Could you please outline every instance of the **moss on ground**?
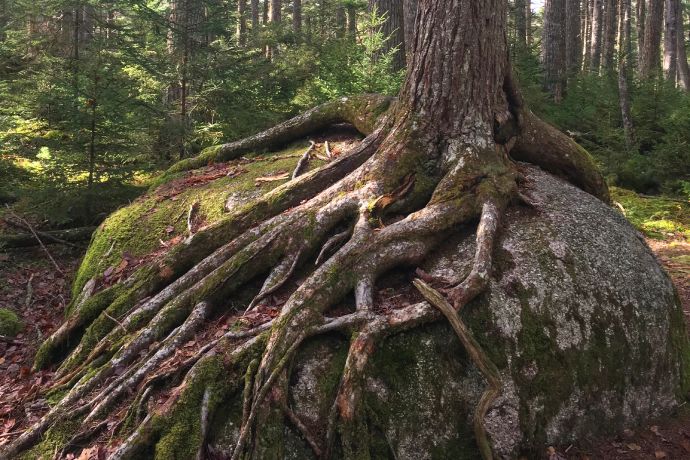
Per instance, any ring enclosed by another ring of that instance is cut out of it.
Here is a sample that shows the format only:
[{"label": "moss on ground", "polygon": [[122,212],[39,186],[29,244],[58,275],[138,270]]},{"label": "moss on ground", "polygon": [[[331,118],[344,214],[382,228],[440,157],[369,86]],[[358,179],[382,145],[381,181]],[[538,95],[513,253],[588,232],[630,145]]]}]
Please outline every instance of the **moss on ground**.
[{"label": "moss on ground", "polygon": [[[285,179],[256,183],[257,178],[286,173],[291,174],[299,158],[307,150],[308,143],[305,139],[294,143],[278,152],[245,155],[242,159],[231,161],[226,164],[228,174],[209,180],[199,179],[205,175],[219,170],[219,165],[211,166],[194,171],[166,177],[156,182],[158,186],[142,197],[110,215],[97,230],[77,274],[73,288],[73,297],[77,296],[89,279],[120,263],[125,255],[136,258],[145,256],[161,248],[161,242],[166,242],[178,237],[184,238],[187,234],[187,217],[190,206],[198,202],[197,221],[204,225],[212,224],[227,216],[226,203],[230,197],[235,197],[239,206],[283,184],[290,179]],[[322,166],[324,161],[314,158],[309,163],[309,170]]]},{"label": "moss on ground", "polygon": [[23,328],[23,324],[16,314],[12,311],[4,308],[0,308],[0,335],[11,337],[15,337]]},{"label": "moss on ground", "polygon": [[666,239],[670,237],[679,237],[690,243],[690,202],[684,202],[660,196],[656,197],[642,196],[632,191],[620,188],[611,187],[612,200],[622,206],[625,215],[631,223],[649,237],[657,239]]}]

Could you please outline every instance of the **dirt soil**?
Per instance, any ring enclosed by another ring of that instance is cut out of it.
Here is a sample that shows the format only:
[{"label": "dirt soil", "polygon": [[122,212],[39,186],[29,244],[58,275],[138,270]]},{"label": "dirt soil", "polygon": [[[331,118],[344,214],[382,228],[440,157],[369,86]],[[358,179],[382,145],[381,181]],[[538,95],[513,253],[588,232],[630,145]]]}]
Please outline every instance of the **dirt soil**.
[{"label": "dirt soil", "polygon": [[[80,251],[59,246],[50,246],[49,250],[63,272],[58,271],[40,247],[0,253],[0,308],[8,308],[18,313],[26,326],[13,342],[0,340],[0,445],[8,442],[19,434],[21,430],[42,415],[48,407],[41,394],[52,382],[51,371],[31,372],[32,358],[40,342],[59,326],[63,318],[63,311],[70,297],[69,288],[81,255]],[[684,404],[674,416],[664,418],[642,427],[632,427],[614,438],[587,440],[568,446],[544,446],[544,457],[550,460],[579,459],[690,459],[690,407]],[[690,320],[690,243],[682,241],[647,241],[671,275],[678,289],[685,312],[686,320]],[[236,319],[223,317],[212,321],[204,334],[218,334]],[[70,456],[64,458],[99,458],[108,450],[102,445],[87,449],[78,457]],[[378,297],[387,297],[385,285]],[[266,311],[256,313],[272,316],[270,307]]]}]

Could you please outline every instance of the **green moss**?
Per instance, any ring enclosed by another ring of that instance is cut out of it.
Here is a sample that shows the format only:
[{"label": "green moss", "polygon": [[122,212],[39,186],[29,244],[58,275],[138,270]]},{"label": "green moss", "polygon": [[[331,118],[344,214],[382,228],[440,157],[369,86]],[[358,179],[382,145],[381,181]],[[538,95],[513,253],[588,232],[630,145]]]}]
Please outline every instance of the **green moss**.
[{"label": "green moss", "polygon": [[61,419],[44,433],[40,442],[29,450],[21,454],[20,459],[25,460],[48,459],[54,458],[55,452],[64,447],[67,443],[78,431],[81,427],[81,419],[75,420]]},{"label": "green moss", "polygon": [[23,328],[24,326],[23,324],[16,314],[12,311],[4,308],[0,308],[0,335],[11,337],[15,337]]},{"label": "green moss", "polygon": [[611,192],[613,201],[621,205],[628,220],[640,230],[648,236],[657,239],[664,239],[670,236],[679,236],[690,242],[690,203],[685,203],[660,196],[656,197],[641,196],[631,191],[620,188],[612,187]]}]

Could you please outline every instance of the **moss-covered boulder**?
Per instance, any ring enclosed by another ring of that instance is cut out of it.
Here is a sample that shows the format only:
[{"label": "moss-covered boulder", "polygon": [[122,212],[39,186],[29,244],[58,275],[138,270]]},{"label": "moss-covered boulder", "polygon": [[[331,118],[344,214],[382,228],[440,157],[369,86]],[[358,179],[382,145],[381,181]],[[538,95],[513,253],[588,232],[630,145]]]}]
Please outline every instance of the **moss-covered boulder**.
[{"label": "moss-covered boulder", "polygon": [[[503,458],[541,454],[547,446],[617,432],[673,410],[687,396],[690,357],[683,314],[672,284],[639,234],[617,211],[571,185],[533,168],[524,170],[528,180],[525,191],[534,207],[513,207],[506,216],[488,292],[469,305],[461,314],[477,339],[502,372],[503,392],[487,415],[486,423],[496,454]],[[372,458],[421,459],[479,458],[472,427],[472,415],[486,383],[447,324],[441,322],[388,338],[377,350],[366,386],[366,406]],[[349,344],[344,336],[313,339],[297,356],[290,379],[290,405],[304,423],[318,433],[326,424]],[[432,274],[458,280],[468,273],[474,252],[473,230],[448,239],[424,268]],[[221,450],[231,450],[237,435],[241,403],[233,398],[216,425],[212,445]],[[287,419],[282,434],[275,436],[281,457],[295,459],[314,458],[311,450]]]},{"label": "moss-covered boulder", "polygon": [[23,328],[23,324],[16,314],[12,311],[4,308],[0,308],[0,335],[12,338],[16,336]]}]

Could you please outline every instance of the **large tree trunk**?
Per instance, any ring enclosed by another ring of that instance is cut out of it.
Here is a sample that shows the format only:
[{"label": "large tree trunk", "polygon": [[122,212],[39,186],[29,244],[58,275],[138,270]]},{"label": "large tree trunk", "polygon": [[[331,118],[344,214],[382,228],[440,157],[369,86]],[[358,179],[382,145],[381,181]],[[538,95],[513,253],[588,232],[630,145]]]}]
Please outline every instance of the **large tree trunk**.
[{"label": "large tree trunk", "polygon": [[404,10],[403,5],[404,1],[400,0],[369,0],[369,11],[376,9],[378,15],[385,15],[386,19],[381,29],[381,33],[388,39],[380,52],[387,53],[396,48],[393,58],[392,65],[394,72],[405,68],[405,43],[404,20]]},{"label": "large tree trunk", "polygon": [[561,101],[565,90],[566,76],[566,0],[547,0],[545,4],[544,15],[544,22],[542,44],[542,58],[545,75],[545,88],[551,95],[557,103]]},{"label": "large tree trunk", "polygon": [[678,37],[678,20],[680,0],[665,0],[664,37],[663,62],[663,70],[665,79],[675,85],[677,74],[677,59]]},{"label": "large tree trunk", "polygon": [[638,67],[638,72],[641,67],[642,63],[642,58],[644,47],[645,32],[646,14],[646,0],[636,0],[636,25],[637,45]]},{"label": "large tree trunk", "polygon": [[[588,154],[570,139],[526,110],[510,68],[506,30],[506,3],[502,0],[421,0],[417,16],[415,46],[398,100],[372,95],[340,98],[249,138],[209,149],[198,157],[178,162],[161,180],[154,206],[144,200],[101,226],[75,280],[73,300],[65,323],[43,344],[36,357],[37,369],[60,360],[54,383],[55,403],[47,413],[0,451],[0,458],[12,457],[36,444],[49,426],[60,430],[59,449],[83,443],[112,417],[124,421],[114,439],[119,446],[110,459],[130,459],[155,453],[157,458],[204,458],[217,423],[232,422],[232,451],[218,455],[233,458],[283,458],[287,423],[297,431],[315,457],[369,458],[380,447],[376,415],[364,395],[371,381],[373,354],[386,338],[446,317],[483,379],[470,427],[464,416],[458,418],[466,437],[473,431],[477,446],[471,452],[489,460],[495,447],[507,456],[517,456],[518,442],[505,448],[491,409],[504,390],[495,357],[507,373],[503,352],[486,354],[456,313],[490,287],[501,217],[511,205],[529,220],[538,222],[540,213],[528,210],[545,200],[517,189],[535,178],[572,191],[574,187],[533,169],[523,175],[515,160],[532,163],[593,195],[584,200],[601,211],[609,200],[607,187]],[[475,255],[469,269],[456,272],[446,282],[419,272],[414,285],[428,302],[402,303],[391,309],[377,306],[377,282],[396,269],[417,267],[450,236],[477,223]],[[327,386],[328,402],[316,401],[326,414],[310,425],[296,415],[290,393],[296,356],[310,347],[312,337],[331,335],[347,340]],[[248,184],[242,177],[242,202],[229,200],[222,185],[227,213],[199,229],[193,222],[194,200],[169,198],[184,181],[196,182],[216,173],[224,181],[251,168]],[[314,146],[288,164],[294,154],[269,158],[261,171],[262,157],[243,155],[284,146],[329,124],[348,122],[367,137],[349,149],[330,156],[313,154]],[[183,233],[165,243],[153,229],[142,228],[142,219],[165,208],[160,202],[183,204],[187,222]],[[552,249],[562,267],[575,264],[568,246],[554,240]],[[130,221],[118,239],[109,234],[117,219]],[[518,282],[511,285],[513,301],[532,286]],[[324,164],[305,173],[305,164],[316,155]],[[515,323],[514,311],[496,312],[508,323]],[[524,252],[540,263],[545,259],[531,249]],[[279,2],[275,0],[271,19],[279,20]],[[127,246],[140,239],[135,259]],[[427,283],[444,283],[444,296]],[[543,331],[540,320],[529,325],[525,329]],[[513,264],[500,245],[502,264]],[[292,180],[281,169],[294,164]],[[274,181],[283,181],[276,188],[261,188]],[[225,318],[228,331],[215,329]],[[192,168],[206,168],[201,175],[188,172]],[[412,366],[398,361],[389,368]],[[607,349],[592,359],[604,359]]]},{"label": "large tree trunk", "polygon": [[664,15],[663,12],[665,3],[661,0],[647,0],[646,7],[644,30],[644,42],[640,58],[639,74],[641,79],[646,79],[657,75],[660,68],[660,53],[662,32]]}]

